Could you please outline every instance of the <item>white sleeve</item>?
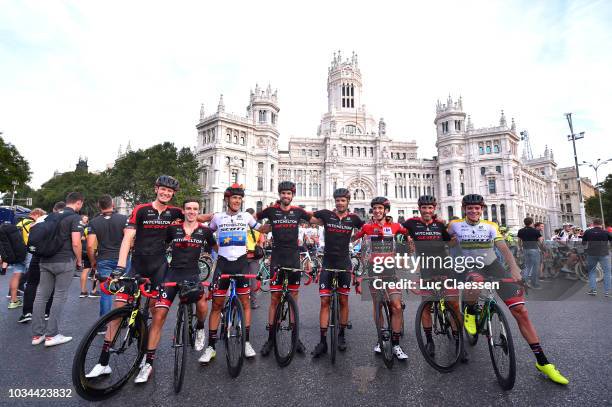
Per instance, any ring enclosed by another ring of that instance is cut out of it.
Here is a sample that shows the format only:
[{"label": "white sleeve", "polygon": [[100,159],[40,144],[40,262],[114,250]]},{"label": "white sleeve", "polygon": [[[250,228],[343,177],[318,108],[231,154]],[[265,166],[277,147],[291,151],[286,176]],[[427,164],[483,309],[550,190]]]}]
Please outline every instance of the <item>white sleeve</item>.
[{"label": "white sleeve", "polygon": [[216,231],[218,227],[217,224],[217,214],[214,214],[213,217],[209,223],[209,226],[208,226],[211,231]]},{"label": "white sleeve", "polygon": [[258,230],[261,226],[261,224],[256,221],[250,213],[246,212],[245,213],[245,219],[250,227],[255,230]]}]

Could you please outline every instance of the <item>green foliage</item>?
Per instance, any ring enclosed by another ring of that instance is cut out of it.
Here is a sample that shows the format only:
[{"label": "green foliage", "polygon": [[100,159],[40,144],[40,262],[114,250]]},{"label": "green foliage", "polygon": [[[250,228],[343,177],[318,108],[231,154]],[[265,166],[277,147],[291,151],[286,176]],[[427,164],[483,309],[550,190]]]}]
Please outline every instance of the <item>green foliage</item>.
[{"label": "green foliage", "polygon": [[12,193],[13,189],[12,181],[17,181],[19,186],[25,185],[31,178],[31,174],[29,164],[25,159],[18,151],[15,146],[10,143],[6,143],[0,135],[0,192]]},{"label": "green foliage", "polygon": [[35,192],[33,205],[48,211],[52,210],[55,203],[59,201],[65,201],[66,195],[70,192],[78,192],[83,193],[85,200],[80,213],[92,216],[98,213],[97,202],[98,198],[103,194],[107,193],[105,183],[105,175],[101,175],[85,172],[87,171],[75,171],[71,172],[67,172],[52,178],[43,184],[39,190]]},{"label": "green foliage", "polygon": [[[604,214],[605,220],[608,225],[612,224],[612,173],[602,182],[603,190],[601,195]],[[585,205],[586,213],[590,216],[598,218],[602,217],[599,203],[599,199],[597,195],[589,198],[585,201]]]},{"label": "green foliage", "polygon": [[167,142],[150,147],[147,149],[130,152],[116,161],[114,167],[106,172],[106,176],[108,191],[112,196],[120,196],[132,206],[155,199],[154,184],[158,176],[164,174],[170,175],[178,179],[180,183],[180,190],[174,198],[174,202],[179,205],[185,197],[190,196],[201,197],[201,192],[198,182],[199,166],[195,156],[189,148],[184,148],[177,150],[173,143]]}]

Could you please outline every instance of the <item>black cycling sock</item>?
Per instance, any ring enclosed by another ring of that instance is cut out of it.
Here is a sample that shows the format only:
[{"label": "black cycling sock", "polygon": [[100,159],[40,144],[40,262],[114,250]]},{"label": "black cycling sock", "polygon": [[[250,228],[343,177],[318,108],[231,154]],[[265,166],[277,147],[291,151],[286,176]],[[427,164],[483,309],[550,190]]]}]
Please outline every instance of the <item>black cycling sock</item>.
[{"label": "black cycling sock", "polygon": [[109,362],[110,356],[110,350],[111,342],[106,340],[105,340],[103,344],[102,351],[99,359],[99,363],[103,366],[107,366]]},{"label": "black cycling sock", "polygon": [[339,336],[340,336],[344,337],[345,335],[345,330],[347,326],[348,325],[340,325]]},{"label": "black cycling sock", "polygon": [[432,342],[432,327],[423,327],[424,332],[426,337],[427,342]]},{"label": "black cycling sock", "polygon": [[542,366],[548,364],[549,362],[544,354],[544,353],[541,346],[540,347],[540,343],[533,343],[535,344],[530,344],[531,349],[533,352],[537,360],[538,364]]},{"label": "black cycling sock", "polygon": [[249,341],[250,339],[250,326],[246,326],[245,330],[246,332],[245,341]]},{"label": "black cycling sock", "polygon": [[399,345],[400,333],[401,332],[392,332],[392,339],[391,341],[393,346]]},{"label": "black cycling sock", "polygon": [[215,349],[215,343],[217,339],[217,332],[216,328],[215,330],[210,329],[212,330],[209,330],[209,341],[208,345],[214,349]]},{"label": "black cycling sock", "polygon": [[266,325],[266,330],[268,330],[268,341],[272,342],[273,340],[274,331],[270,325],[268,325],[270,324]]},{"label": "black cycling sock", "polygon": [[472,315],[475,315],[477,312],[476,304],[468,304],[466,308],[466,312]]},{"label": "black cycling sock", "polygon": [[326,343],[327,328],[320,328],[320,342],[322,343]]},{"label": "black cycling sock", "polygon": [[204,329],[205,325],[204,327],[205,320],[198,320],[196,324],[196,329]]},{"label": "black cycling sock", "polygon": [[146,354],[146,363],[153,365],[153,364],[155,357],[156,349],[147,349]]}]

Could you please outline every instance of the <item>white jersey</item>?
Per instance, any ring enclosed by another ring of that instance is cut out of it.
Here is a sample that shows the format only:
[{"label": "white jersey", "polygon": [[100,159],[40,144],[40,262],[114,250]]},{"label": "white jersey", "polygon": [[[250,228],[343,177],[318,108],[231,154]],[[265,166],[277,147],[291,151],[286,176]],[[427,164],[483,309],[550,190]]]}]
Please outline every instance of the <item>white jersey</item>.
[{"label": "white jersey", "polygon": [[239,212],[235,214],[231,214],[224,212],[214,214],[209,226],[212,231],[218,231],[218,238],[217,238],[219,249],[218,254],[230,261],[234,261],[247,253],[247,234],[249,231],[249,226],[255,230],[259,229],[261,225],[247,212]]}]

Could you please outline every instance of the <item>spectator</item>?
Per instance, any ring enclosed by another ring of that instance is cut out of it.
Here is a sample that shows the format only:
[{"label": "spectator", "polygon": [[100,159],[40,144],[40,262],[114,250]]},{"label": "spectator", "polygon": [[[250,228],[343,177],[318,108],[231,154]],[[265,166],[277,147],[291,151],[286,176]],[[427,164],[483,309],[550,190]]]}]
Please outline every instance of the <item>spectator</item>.
[{"label": "spectator", "polygon": [[[265,240],[265,235],[255,230],[251,229],[249,233],[247,233],[247,263],[248,261],[247,273],[256,275],[259,273],[259,269],[261,258],[255,259],[255,246],[263,247]],[[251,308],[255,309],[259,308],[256,297],[257,297],[257,284],[258,280],[254,279],[250,279],[251,287],[250,299],[251,303]],[[251,208],[249,208],[245,211],[255,217],[255,211]]]},{"label": "spectator", "polygon": [[597,294],[596,287],[596,270],[597,264],[600,264],[604,273],[604,295],[609,298],[611,285],[611,268],[609,248],[609,243],[612,239],[612,234],[603,228],[601,219],[593,219],[593,228],[585,231],[582,241],[582,245],[587,245],[586,252],[587,267],[589,271],[589,282],[590,290],[587,294],[595,296]]},{"label": "spectator", "polygon": [[[50,215],[58,218],[58,235],[63,243],[58,252],[50,257],[40,259],[40,281],[35,299],[32,320],[33,324],[32,329],[33,334],[32,345],[38,345],[44,341],[47,347],[65,343],[73,339],[59,333],[58,325],[67,296],[68,289],[75,270],[82,267],[81,226],[80,217],[77,213],[83,205],[83,194],[76,192],[70,192],[66,199],[66,208],[60,213]],[[48,322],[44,320],[44,306],[54,290],[54,308]]]},{"label": "spectator", "polygon": [[525,227],[519,230],[517,235],[524,252],[525,264],[523,272],[523,278],[530,282],[531,287],[535,289],[539,289],[539,272],[541,257],[541,250],[543,238],[539,230],[535,229],[533,226],[534,220],[530,217],[526,217],[524,220]]},{"label": "spectator", "polygon": [[[540,279],[544,279],[545,278],[544,273],[544,257],[547,256],[548,252],[547,248],[545,244],[542,244],[541,249],[541,259],[540,263],[539,272]],[[544,239],[542,240],[546,241],[545,237],[545,226],[543,222],[536,222],[534,225],[535,229],[540,231],[541,234]]]},{"label": "spectator", "polygon": [[[95,269],[100,278],[106,279],[116,267],[118,261],[120,248],[123,238],[124,228],[127,223],[127,216],[115,213],[112,199],[110,195],[102,195],[97,202],[101,213],[93,218],[89,224],[89,231],[86,246],[87,256],[92,269]],[[100,302],[100,316],[104,315],[110,311],[112,307],[112,296],[103,293]]]},{"label": "spectator", "polygon": [[87,237],[90,232],[89,223],[89,217],[86,215],[81,215],[81,224],[83,228],[81,237],[82,249],[83,269],[80,274],[80,284],[81,290],[79,298],[87,298],[85,297],[96,298],[101,296],[97,293],[96,286],[96,280],[92,278],[92,290],[88,293],[87,286],[87,280],[90,275],[92,270],[92,266],[89,259],[87,255]]}]

